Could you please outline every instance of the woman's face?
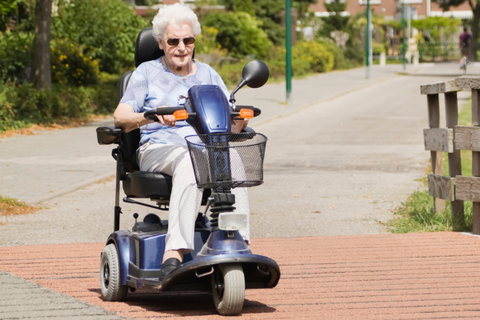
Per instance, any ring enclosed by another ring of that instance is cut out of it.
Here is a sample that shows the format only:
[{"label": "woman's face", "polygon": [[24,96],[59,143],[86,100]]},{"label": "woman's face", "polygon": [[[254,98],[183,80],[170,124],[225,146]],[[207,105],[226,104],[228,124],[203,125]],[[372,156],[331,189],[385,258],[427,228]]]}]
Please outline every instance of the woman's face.
[{"label": "woman's face", "polygon": [[167,26],[164,39],[159,41],[159,45],[160,49],[164,50],[166,62],[169,68],[174,69],[171,71],[183,71],[188,70],[188,63],[192,60],[192,56],[194,48],[194,44],[186,45],[181,40],[177,46],[168,45],[167,40],[173,38],[182,39],[190,37],[194,37],[191,26],[187,23],[172,23]]}]

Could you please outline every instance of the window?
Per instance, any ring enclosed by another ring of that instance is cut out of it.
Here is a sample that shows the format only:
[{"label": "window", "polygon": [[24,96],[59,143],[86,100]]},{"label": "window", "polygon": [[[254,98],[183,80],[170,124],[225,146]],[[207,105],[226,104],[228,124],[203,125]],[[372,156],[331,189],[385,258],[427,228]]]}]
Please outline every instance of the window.
[{"label": "window", "polygon": [[[381,0],[370,0],[370,5],[379,5],[381,4]],[[359,0],[359,4],[362,5],[367,5],[367,0]]]}]

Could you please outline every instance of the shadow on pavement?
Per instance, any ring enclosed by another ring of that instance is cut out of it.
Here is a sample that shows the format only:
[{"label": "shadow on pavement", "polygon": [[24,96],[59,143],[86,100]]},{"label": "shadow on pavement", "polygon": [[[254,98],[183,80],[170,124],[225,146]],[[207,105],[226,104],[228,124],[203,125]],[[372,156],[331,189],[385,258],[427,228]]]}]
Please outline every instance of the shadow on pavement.
[{"label": "shadow on pavement", "polygon": [[[159,316],[158,313],[167,314],[174,316],[218,315],[214,306],[213,298],[210,293],[194,292],[158,292],[146,290],[140,290],[135,292],[129,292],[125,301],[121,302],[105,302],[108,304],[122,304],[126,306],[117,308],[124,310],[128,305],[128,308],[132,314],[128,314],[128,318],[149,317]],[[242,311],[242,315],[251,314],[273,313],[277,310],[258,301],[245,299],[244,305]],[[89,288],[88,290],[97,294],[99,299],[102,299],[100,289],[96,288]],[[106,308],[113,311],[116,307],[110,308]]]}]

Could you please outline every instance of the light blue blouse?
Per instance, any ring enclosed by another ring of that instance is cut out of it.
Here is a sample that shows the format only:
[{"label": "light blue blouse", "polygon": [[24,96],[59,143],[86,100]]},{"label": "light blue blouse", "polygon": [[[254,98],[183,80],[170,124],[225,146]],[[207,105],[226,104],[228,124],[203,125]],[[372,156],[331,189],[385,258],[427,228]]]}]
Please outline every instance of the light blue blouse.
[{"label": "light blue blouse", "polygon": [[[203,85],[207,84],[218,85],[224,92],[228,100],[229,93],[223,81],[217,72],[212,68],[209,65],[195,61],[197,69],[195,74],[185,77],[180,76],[172,72],[162,63],[161,58],[159,59],[142,63],[132,74],[127,88],[120,102],[129,104],[133,107],[134,111],[138,113],[148,111],[164,105],[170,107],[175,107],[179,106],[179,96],[187,96],[189,88],[195,85]],[[187,144],[183,137],[196,134],[193,128],[185,121],[177,121],[175,127],[164,126],[157,122],[145,125],[141,127],[141,135],[140,146],[147,142],[168,144],[183,145]]]}]

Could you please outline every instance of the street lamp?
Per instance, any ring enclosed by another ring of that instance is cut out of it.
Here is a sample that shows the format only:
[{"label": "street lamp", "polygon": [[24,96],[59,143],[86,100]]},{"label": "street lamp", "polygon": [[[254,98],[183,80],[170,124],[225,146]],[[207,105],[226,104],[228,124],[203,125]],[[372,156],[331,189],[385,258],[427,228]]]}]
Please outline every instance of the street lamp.
[{"label": "street lamp", "polygon": [[291,0],[286,0],[285,18],[286,32],[286,102],[289,103],[291,102],[291,96],[290,98],[292,88],[291,87],[292,69],[291,46]]},{"label": "street lamp", "polygon": [[366,14],[367,18],[366,31],[366,50],[366,78],[369,79],[370,77],[370,65],[372,64],[373,60],[372,40],[371,33],[372,29],[371,16],[371,9],[370,5],[377,5],[381,4],[381,0],[359,0],[360,5],[366,5]]}]

